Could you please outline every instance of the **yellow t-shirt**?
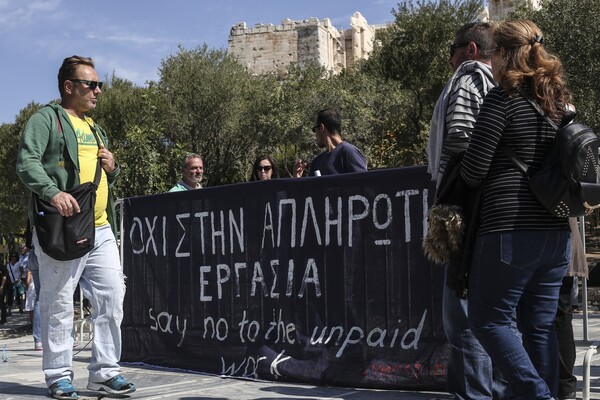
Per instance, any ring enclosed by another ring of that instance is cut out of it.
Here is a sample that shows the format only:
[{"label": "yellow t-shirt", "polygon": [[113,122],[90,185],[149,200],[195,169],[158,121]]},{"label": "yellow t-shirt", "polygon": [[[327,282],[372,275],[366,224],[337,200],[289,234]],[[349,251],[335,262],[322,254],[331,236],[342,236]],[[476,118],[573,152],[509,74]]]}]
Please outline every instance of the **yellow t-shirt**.
[{"label": "yellow t-shirt", "polygon": [[[78,144],[78,158],[80,169],[79,173],[80,183],[93,182],[95,175],[99,148],[96,140],[89,125],[94,126],[93,120],[88,117],[84,120],[69,114],[69,117],[76,133]],[[101,167],[101,179],[96,193],[95,214],[95,226],[102,226],[108,224],[106,209],[108,200],[108,186],[105,172]]]}]

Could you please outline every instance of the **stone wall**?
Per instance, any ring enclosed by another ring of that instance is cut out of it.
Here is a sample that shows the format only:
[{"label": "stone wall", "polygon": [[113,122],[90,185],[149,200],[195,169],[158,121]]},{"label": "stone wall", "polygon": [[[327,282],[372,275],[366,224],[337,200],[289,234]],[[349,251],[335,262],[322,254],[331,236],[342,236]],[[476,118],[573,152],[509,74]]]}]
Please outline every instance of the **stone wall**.
[{"label": "stone wall", "polygon": [[247,28],[244,22],[234,25],[231,29],[228,41],[228,52],[234,56],[253,73],[258,75],[268,73],[283,72],[289,65],[294,64],[302,67],[311,62],[319,63],[328,71],[333,74],[339,73],[343,69],[353,64],[355,60],[367,58],[373,47],[376,28],[369,25],[366,20],[358,11],[351,16],[350,29],[338,31],[328,18],[321,20],[314,18],[297,21],[284,19],[280,25],[266,24],[258,24],[251,28]]},{"label": "stone wall", "polygon": [[489,18],[493,20],[498,20],[514,10],[517,5],[529,3],[534,9],[538,9],[540,6],[540,0],[488,0],[488,6]]},{"label": "stone wall", "polygon": [[[368,58],[374,46],[376,30],[386,28],[386,25],[369,25],[365,18],[358,11],[350,17],[350,28],[341,30],[336,29],[328,18],[321,20],[314,17],[303,20],[284,19],[279,25],[267,24],[257,24],[249,29],[243,21],[231,27],[228,41],[228,51],[253,73],[258,75],[285,71],[289,65],[304,66],[308,63],[315,62],[321,65],[332,74],[336,74],[349,67],[357,60]],[[498,20],[514,10],[518,4],[529,3],[535,8],[540,8],[540,0],[489,0],[486,8],[478,18],[482,20]]]}]

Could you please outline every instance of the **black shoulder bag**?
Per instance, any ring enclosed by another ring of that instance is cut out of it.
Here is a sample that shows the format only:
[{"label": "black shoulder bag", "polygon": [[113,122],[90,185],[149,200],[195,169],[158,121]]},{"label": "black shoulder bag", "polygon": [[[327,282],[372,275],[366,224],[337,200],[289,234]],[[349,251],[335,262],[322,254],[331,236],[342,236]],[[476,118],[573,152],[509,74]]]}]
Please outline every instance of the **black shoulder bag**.
[{"label": "black shoulder bag", "polygon": [[[60,261],[66,261],[81,258],[94,248],[95,236],[95,219],[94,210],[96,198],[96,193],[101,177],[101,169],[100,160],[98,157],[94,181],[84,183],[72,189],[64,191],[75,198],[80,208],[80,212],[69,217],[62,216],[54,206],[38,197],[34,192],[35,231],[42,249],[48,256]],[[57,111],[57,122],[59,133],[63,134],[60,118]],[[96,130],[90,126],[99,147],[100,143]]]}]

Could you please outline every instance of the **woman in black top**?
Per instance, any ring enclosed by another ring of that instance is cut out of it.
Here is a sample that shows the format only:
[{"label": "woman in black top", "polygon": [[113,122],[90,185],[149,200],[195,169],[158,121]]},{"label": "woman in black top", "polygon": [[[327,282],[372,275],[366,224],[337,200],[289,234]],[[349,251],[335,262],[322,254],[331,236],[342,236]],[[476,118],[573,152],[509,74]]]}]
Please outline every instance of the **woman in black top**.
[{"label": "woman in black top", "polygon": [[[553,216],[536,199],[529,189],[527,179],[505,155],[502,145],[510,146],[532,169],[537,167],[554,140],[555,130],[525,99],[524,93],[534,99],[553,120],[559,123],[571,97],[563,78],[561,62],[544,48],[542,32],[533,22],[526,20],[501,21],[494,29],[494,39],[497,47],[492,58],[492,69],[499,86],[490,91],[484,101],[461,168],[462,177],[472,188],[484,184],[481,221],[475,246],[469,282],[469,322],[475,334],[507,381],[515,399],[552,399],[556,394],[558,382],[558,353],[554,322],[560,286],[570,257],[570,237],[568,219]],[[522,341],[514,333],[511,324],[515,310]]]}]

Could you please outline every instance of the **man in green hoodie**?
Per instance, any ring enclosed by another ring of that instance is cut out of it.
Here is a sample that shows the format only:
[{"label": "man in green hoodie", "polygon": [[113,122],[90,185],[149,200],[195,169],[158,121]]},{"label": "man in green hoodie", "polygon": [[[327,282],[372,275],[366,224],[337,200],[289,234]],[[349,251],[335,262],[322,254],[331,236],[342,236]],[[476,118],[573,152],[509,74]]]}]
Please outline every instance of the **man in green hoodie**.
[{"label": "man in green hoodie", "polygon": [[[25,126],[20,142],[17,163],[18,176],[32,193],[49,202],[65,217],[81,212],[77,201],[66,191],[84,182],[93,181],[98,158],[101,162],[101,178],[96,192],[95,215],[95,247],[83,257],[68,261],[59,261],[46,254],[40,246],[34,229],[33,242],[39,262],[41,321],[43,349],[43,367],[49,395],[58,399],[78,399],[77,391],[72,384],[74,373],[72,366],[73,348],[73,293],[78,283],[92,304],[92,319],[94,326],[92,356],[89,367],[88,389],[120,395],[135,391],[135,386],[120,375],[121,331],[125,286],[114,229],[116,229],[114,203],[111,188],[120,170],[108,148],[107,134],[86,113],[94,109],[102,88],[92,59],[78,56],[65,58],[58,74],[58,81],[61,103],[47,105],[33,115]],[[29,208],[29,218],[34,227],[32,199]]]}]

